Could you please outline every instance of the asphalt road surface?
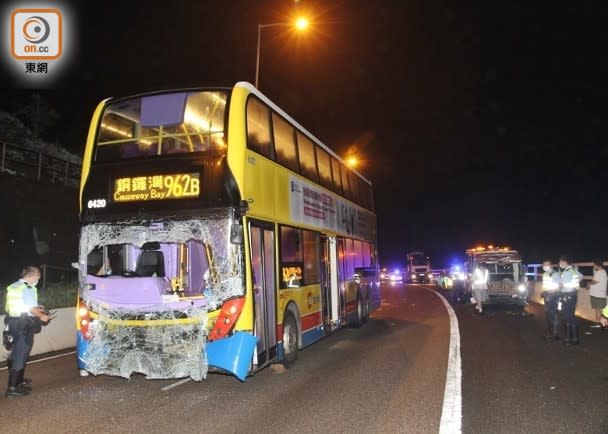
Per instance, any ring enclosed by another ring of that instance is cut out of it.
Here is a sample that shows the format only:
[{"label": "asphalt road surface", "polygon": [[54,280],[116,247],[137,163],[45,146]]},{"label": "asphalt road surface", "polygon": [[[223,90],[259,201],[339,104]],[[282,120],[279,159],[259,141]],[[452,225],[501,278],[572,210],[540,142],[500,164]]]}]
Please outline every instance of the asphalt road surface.
[{"label": "asphalt road surface", "polygon": [[[421,288],[387,285],[383,290],[383,305],[361,329],[345,329],[302,351],[296,364],[282,374],[267,368],[242,383],[230,376],[211,374],[201,383],[191,381],[167,391],[160,390],[176,380],[151,381],[135,375],[129,380],[111,377],[78,377],[73,355],[31,364],[26,374],[34,380],[34,393],[28,397],[13,399],[0,398],[0,429],[10,426],[10,432],[146,432],[389,432],[438,432],[446,375],[449,323],[445,308],[435,294]],[[0,381],[6,382],[6,369],[0,372]]]},{"label": "asphalt road surface", "polygon": [[[526,316],[520,316],[516,310],[500,307],[488,307],[480,317],[470,304],[455,306],[459,322],[462,358],[463,433],[608,433],[608,331],[590,328],[591,322],[578,319],[580,330],[580,345],[573,347],[564,346],[561,341],[547,342],[542,339],[545,329],[545,319],[542,306],[531,304],[526,307]],[[581,296],[587,296],[583,290]]]},{"label": "asphalt road surface", "polygon": [[[302,351],[296,364],[281,374],[267,368],[242,383],[230,376],[211,374],[201,383],[190,381],[165,391],[161,389],[176,384],[176,380],[147,380],[137,375],[128,380],[112,377],[78,377],[73,354],[30,364],[26,374],[34,379],[34,393],[28,397],[13,399],[0,398],[0,432],[111,432],[222,432],[306,432],[439,433],[446,380],[450,326],[447,310],[438,296],[422,286],[385,283],[383,287],[383,303],[367,325],[359,329],[345,329]],[[582,332],[593,330],[591,335],[581,334],[581,346],[569,349],[560,343],[542,341],[543,325],[542,307],[530,305],[524,317],[506,308],[487,308],[484,316],[477,316],[470,304],[454,304],[460,330],[462,365],[462,431],[466,433],[608,433],[608,333],[582,326]],[[0,371],[0,381],[6,384],[6,369]]]}]

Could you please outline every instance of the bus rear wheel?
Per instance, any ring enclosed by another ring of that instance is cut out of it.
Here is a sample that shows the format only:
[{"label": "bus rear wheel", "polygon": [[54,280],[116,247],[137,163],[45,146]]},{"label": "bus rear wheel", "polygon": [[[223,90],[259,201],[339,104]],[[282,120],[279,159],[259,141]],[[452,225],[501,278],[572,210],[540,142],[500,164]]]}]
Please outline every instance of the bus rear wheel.
[{"label": "bus rear wheel", "polygon": [[297,360],[298,354],[298,330],[294,315],[291,313],[286,313],[283,323],[283,339],[284,365],[287,367],[293,364]]},{"label": "bus rear wheel", "polygon": [[366,298],[363,304],[363,316],[362,321],[364,324],[368,322],[369,318],[369,296],[366,296]]},{"label": "bus rear wheel", "polygon": [[358,328],[362,326],[365,321],[365,309],[364,304],[359,293],[357,295],[356,318],[354,322],[353,320],[352,327]]}]

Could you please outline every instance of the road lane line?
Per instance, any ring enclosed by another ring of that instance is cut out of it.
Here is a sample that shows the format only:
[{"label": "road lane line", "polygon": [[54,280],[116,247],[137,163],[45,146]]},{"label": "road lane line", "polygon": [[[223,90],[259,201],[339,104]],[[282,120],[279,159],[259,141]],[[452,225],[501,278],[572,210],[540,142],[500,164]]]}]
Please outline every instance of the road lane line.
[{"label": "road lane line", "polygon": [[186,383],[192,380],[190,379],[192,378],[187,378],[179,381],[163,388],[162,387],[161,391],[167,391]]},{"label": "road lane line", "polygon": [[462,390],[461,386],[462,374],[460,344],[460,338],[458,322],[455,312],[449,303],[443,295],[431,288],[424,286],[422,287],[436,294],[442,301],[448,312],[450,323],[450,336],[448,360],[444,397],[439,434],[446,434],[461,433],[462,413]]},{"label": "road lane line", "polygon": [[[38,363],[40,362],[58,358],[63,357],[68,355],[72,355],[76,353],[76,351],[72,351],[72,352],[65,353],[40,359],[35,360],[27,362],[28,366],[30,364]],[[6,370],[9,368],[7,367],[2,367],[0,370]]]}]

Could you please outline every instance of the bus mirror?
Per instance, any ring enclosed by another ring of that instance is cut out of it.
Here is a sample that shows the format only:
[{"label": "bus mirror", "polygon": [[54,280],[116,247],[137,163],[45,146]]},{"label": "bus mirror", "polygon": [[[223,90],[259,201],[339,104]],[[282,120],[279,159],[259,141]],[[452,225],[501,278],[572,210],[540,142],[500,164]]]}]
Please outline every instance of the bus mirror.
[{"label": "bus mirror", "polygon": [[233,244],[243,244],[243,225],[238,222],[236,222],[232,224],[230,236],[230,242]]}]

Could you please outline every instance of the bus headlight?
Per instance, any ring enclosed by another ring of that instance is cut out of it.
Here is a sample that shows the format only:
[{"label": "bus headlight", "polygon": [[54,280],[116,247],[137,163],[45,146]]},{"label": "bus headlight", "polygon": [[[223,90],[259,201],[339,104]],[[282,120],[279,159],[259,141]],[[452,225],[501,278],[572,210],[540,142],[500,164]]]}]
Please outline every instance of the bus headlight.
[{"label": "bus headlight", "polygon": [[238,297],[227,300],[223,304],[220,313],[209,335],[210,340],[218,339],[226,337],[232,330],[243,308],[245,301],[245,297]]},{"label": "bus headlight", "polygon": [[78,327],[84,339],[88,341],[92,338],[89,333],[89,328],[91,324],[91,319],[89,310],[87,306],[82,299],[80,300],[78,306],[77,313]]}]

